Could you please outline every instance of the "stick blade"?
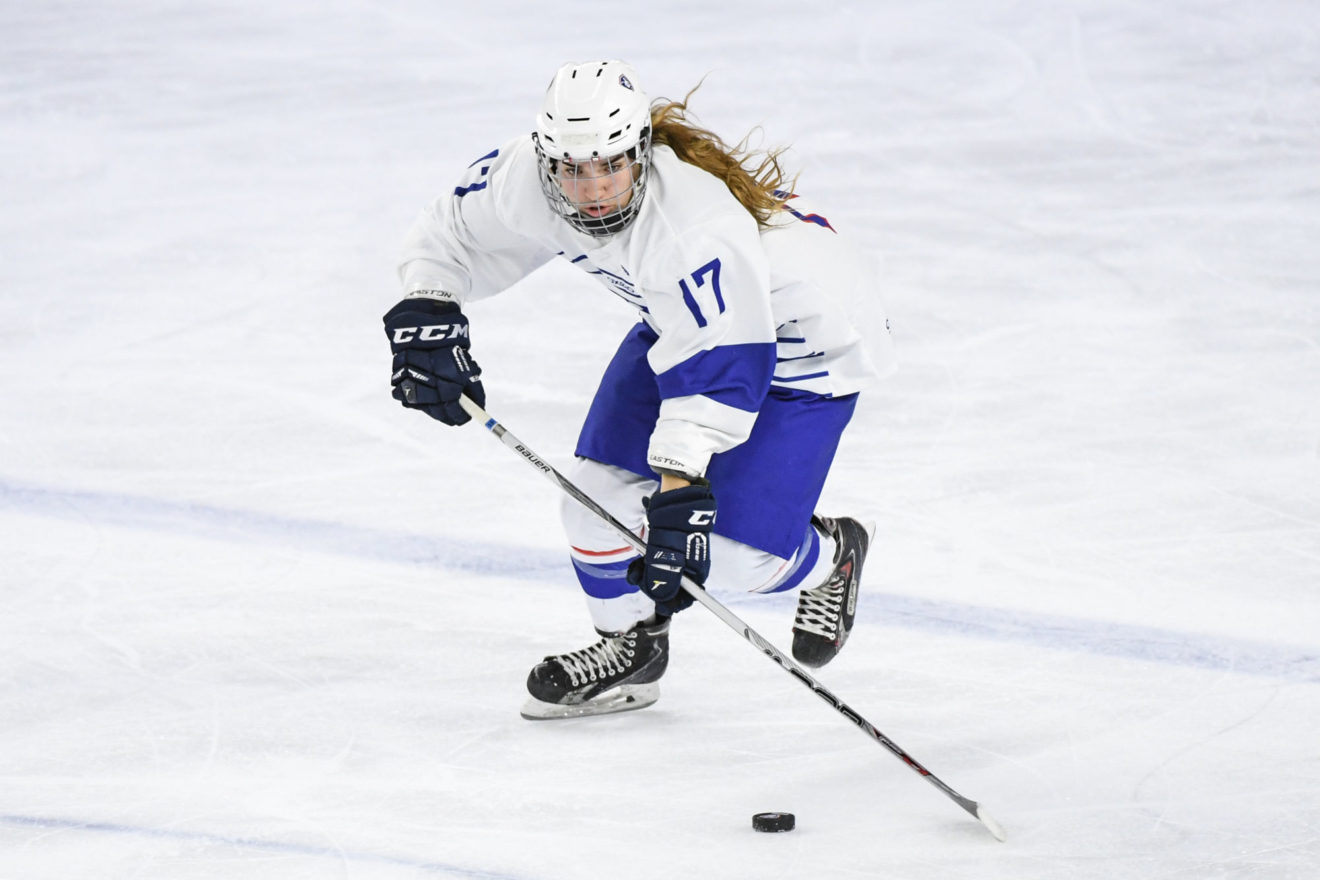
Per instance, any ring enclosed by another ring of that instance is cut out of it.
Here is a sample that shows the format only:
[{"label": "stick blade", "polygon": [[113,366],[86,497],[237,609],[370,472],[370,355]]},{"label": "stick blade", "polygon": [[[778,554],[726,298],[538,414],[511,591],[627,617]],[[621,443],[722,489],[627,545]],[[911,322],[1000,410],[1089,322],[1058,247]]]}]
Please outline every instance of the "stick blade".
[{"label": "stick blade", "polygon": [[1006,841],[1007,837],[1006,831],[1000,823],[991,816],[978,804],[975,811],[975,816],[990,832],[995,838],[1001,842]]}]

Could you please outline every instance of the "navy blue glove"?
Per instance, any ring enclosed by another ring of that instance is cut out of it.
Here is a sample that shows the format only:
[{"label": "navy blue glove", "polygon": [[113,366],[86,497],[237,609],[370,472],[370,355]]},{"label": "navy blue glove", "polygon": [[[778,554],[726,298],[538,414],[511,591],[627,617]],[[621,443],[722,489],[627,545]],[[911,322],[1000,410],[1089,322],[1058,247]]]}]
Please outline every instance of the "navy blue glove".
[{"label": "navy blue glove", "polygon": [[685,575],[700,585],[707,579],[710,567],[709,538],[718,508],[708,482],[701,480],[692,485],[655,493],[646,503],[648,510],[648,541],[644,556],[631,564],[627,573],[628,582],[638,587],[656,603],[656,612],[663,616],[670,616],[690,606],[694,600],[681,586],[681,577]]},{"label": "navy blue glove", "polygon": [[479,367],[468,353],[470,341],[468,321],[456,303],[416,297],[402,300],[384,315],[383,321],[393,354],[392,396],[405,407],[420,409],[432,417],[450,425],[462,425],[471,419],[458,402],[464,392],[483,408],[485,399]]}]

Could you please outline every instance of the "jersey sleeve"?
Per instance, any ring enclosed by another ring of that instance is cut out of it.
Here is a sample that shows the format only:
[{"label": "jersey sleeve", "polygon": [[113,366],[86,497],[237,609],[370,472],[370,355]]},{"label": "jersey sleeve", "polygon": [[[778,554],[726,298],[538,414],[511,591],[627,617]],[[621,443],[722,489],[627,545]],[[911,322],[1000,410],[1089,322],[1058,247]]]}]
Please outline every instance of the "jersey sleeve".
[{"label": "jersey sleeve", "polygon": [[529,137],[520,137],[474,161],[455,186],[424,209],[408,231],[398,272],[406,295],[427,290],[429,296],[461,302],[492,296],[517,282],[550,259],[554,254],[528,233],[527,218],[536,218],[547,211],[536,177],[535,159]]},{"label": "jersey sleeve", "polygon": [[739,445],[748,438],[771,382],[775,363],[775,337],[769,292],[769,269],[754,219],[739,210],[708,221],[680,236],[647,274],[647,318],[659,337],[647,356],[658,383],[661,400],[659,417],[649,442],[648,461],[652,469],[702,477],[712,455]]}]

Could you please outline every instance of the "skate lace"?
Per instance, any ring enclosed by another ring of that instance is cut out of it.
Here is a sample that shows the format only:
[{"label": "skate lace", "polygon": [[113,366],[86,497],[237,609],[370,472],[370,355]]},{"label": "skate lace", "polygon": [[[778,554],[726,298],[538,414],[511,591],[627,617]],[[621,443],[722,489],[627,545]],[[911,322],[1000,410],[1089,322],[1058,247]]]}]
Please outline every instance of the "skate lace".
[{"label": "skate lace", "polygon": [[622,636],[606,637],[594,645],[558,657],[558,662],[568,674],[573,687],[603,679],[612,674],[620,674],[631,666],[636,639],[633,633]]},{"label": "skate lace", "polygon": [[840,579],[832,579],[824,585],[801,593],[794,627],[799,630],[827,638],[835,637],[844,595],[844,582]]}]

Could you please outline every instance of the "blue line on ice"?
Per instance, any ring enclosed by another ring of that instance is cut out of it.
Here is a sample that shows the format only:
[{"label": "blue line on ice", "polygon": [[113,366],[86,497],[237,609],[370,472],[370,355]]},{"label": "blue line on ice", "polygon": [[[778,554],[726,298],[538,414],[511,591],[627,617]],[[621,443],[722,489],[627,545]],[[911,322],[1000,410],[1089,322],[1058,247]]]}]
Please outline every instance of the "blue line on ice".
[{"label": "blue line on ice", "polygon": [[313,520],[117,493],[46,488],[17,484],[0,477],[0,509],[9,508],[62,519],[98,523],[246,544],[259,544],[393,562],[436,565],[445,569],[512,577],[541,576],[564,569],[568,553],[538,552],[490,542],[465,541],[461,544],[450,539]]},{"label": "blue line on ice", "polygon": [[1265,676],[1299,682],[1320,682],[1320,653],[1304,648],[1103,621],[930,601],[887,593],[868,597],[881,603],[881,616],[890,625],[977,637],[1055,649],[1158,662],[1167,664]]},{"label": "blue line on ice", "polygon": [[474,880],[517,880],[510,875],[467,869],[445,864],[370,853],[357,853],[332,847],[322,847],[254,838],[231,837],[223,835],[102,822],[91,822],[57,818],[0,814],[0,824],[14,826],[99,833],[223,845],[316,858],[329,858],[342,861],[388,864]]},{"label": "blue line on ice", "polygon": [[[0,506],[35,514],[251,544],[267,544],[387,562],[422,564],[485,575],[540,580],[562,576],[568,567],[565,554],[491,542],[466,541],[462,544],[436,537],[129,495],[23,486],[0,478]],[[863,594],[863,602],[888,625],[1064,650],[1267,676],[1301,682],[1320,682],[1320,654],[1303,648],[1077,618],[924,600],[916,597],[871,592]],[[793,598],[732,595],[724,600],[732,607],[778,601],[788,603]]]}]

